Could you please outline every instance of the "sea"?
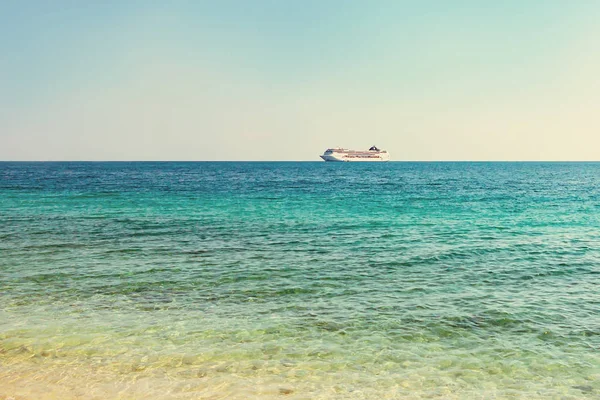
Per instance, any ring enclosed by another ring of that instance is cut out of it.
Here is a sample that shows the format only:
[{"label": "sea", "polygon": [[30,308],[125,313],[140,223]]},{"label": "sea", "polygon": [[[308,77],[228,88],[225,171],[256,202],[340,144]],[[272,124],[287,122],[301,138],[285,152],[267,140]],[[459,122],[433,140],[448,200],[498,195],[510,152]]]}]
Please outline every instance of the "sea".
[{"label": "sea", "polygon": [[322,162],[0,162],[0,400],[83,399],[600,399],[600,163],[455,162],[326,163]]}]

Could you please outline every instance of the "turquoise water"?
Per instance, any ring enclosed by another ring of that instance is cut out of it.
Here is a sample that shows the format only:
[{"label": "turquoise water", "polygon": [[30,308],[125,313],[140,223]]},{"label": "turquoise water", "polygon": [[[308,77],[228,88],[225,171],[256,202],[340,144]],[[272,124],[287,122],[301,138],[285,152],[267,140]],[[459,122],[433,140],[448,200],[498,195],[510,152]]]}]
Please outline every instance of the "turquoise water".
[{"label": "turquoise water", "polygon": [[0,163],[0,398],[37,399],[254,399],[556,398],[561,399],[599,398],[600,390],[600,163],[398,163],[370,164],[286,163]]}]

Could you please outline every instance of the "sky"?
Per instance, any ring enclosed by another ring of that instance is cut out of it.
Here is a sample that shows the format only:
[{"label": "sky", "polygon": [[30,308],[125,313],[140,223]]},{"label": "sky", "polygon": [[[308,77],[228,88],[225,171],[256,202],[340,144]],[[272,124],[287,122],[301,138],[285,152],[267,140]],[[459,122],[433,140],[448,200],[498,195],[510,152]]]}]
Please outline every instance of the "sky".
[{"label": "sky", "polygon": [[292,0],[146,1],[25,0],[0,2],[0,160],[316,160],[328,146],[364,149],[374,145],[389,151],[393,160],[600,160],[600,1],[528,0],[485,1],[481,0],[371,0]]}]

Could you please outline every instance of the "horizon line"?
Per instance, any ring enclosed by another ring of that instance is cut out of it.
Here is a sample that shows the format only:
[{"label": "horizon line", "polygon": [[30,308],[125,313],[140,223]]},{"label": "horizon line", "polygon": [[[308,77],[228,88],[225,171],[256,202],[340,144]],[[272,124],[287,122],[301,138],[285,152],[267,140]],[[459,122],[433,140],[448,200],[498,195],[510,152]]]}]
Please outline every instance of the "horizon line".
[{"label": "horizon line", "polygon": [[[320,160],[0,160],[0,163],[177,163],[242,163],[317,163],[338,164],[357,163],[355,162],[328,162]],[[362,162],[358,164],[397,163],[598,163],[600,160],[392,160],[388,161]]]}]

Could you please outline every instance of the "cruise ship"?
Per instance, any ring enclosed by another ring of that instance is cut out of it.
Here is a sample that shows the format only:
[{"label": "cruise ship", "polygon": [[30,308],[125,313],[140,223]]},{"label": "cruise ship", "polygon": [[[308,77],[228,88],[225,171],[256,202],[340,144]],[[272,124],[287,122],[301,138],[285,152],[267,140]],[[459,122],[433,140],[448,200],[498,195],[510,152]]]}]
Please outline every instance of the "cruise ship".
[{"label": "cruise ship", "polygon": [[325,161],[332,162],[375,162],[390,161],[390,155],[386,150],[381,150],[375,146],[372,147],[365,151],[357,150],[352,150],[340,148],[331,148],[326,150],[323,155],[319,156]]}]

